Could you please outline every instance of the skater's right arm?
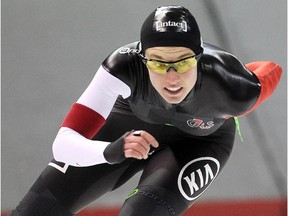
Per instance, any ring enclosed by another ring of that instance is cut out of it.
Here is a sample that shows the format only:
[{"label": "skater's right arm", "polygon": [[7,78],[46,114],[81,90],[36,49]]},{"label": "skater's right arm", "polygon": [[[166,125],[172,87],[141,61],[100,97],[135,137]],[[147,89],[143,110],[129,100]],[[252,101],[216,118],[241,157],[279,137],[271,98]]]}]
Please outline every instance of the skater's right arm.
[{"label": "skater's right arm", "polygon": [[53,155],[56,160],[62,162],[75,166],[85,167],[103,163],[115,164],[121,162],[127,158],[146,159],[150,150],[150,146],[157,148],[159,144],[152,135],[145,131],[141,131],[140,135],[136,136],[131,132],[127,132],[117,140],[113,142],[107,142],[94,140],[90,140],[104,124],[118,96],[120,95],[124,98],[128,98],[131,92],[129,86],[109,73],[101,66],[90,84],[79,99],[74,103],[62,124],[53,144]]},{"label": "skater's right arm", "polygon": [[108,142],[90,140],[104,124],[118,96],[121,95],[126,99],[130,94],[130,88],[126,84],[109,73],[101,66],[94,77],[90,84],[78,100],[74,103],[62,124],[53,144],[53,155],[56,160],[76,166],[89,166],[102,163],[106,163],[108,162],[102,153],[110,143]]}]

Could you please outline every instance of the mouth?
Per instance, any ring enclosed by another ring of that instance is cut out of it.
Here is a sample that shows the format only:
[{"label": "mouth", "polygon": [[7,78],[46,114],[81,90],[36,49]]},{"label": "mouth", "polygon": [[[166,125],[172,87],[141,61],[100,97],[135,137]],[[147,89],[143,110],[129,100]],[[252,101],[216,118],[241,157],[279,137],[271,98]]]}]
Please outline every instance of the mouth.
[{"label": "mouth", "polygon": [[166,87],[164,88],[167,93],[171,95],[175,95],[179,94],[182,90],[184,88],[180,87]]}]

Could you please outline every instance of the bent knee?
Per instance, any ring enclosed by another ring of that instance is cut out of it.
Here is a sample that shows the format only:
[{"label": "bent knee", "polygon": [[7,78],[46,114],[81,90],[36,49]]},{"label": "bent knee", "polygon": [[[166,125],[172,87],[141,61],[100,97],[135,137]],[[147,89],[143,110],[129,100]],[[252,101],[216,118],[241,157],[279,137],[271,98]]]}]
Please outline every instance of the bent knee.
[{"label": "bent knee", "polygon": [[152,186],[139,186],[138,188],[134,189],[130,195],[129,194],[120,212],[119,216],[145,216],[149,215],[154,216],[176,216],[181,214],[188,209],[188,203],[179,195],[164,188]]}]

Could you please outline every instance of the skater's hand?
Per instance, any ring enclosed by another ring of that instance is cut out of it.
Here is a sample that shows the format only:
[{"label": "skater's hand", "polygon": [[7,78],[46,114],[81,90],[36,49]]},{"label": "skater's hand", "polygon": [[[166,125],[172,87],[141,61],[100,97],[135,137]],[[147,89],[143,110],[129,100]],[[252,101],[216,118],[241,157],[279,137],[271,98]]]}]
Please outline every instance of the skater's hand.
[{"label": "skater's hand", "polygon": [[151,148],[156,148],[160,145],[159,144],[155,138],[149,133],[145,131],[141,130],[142,131],[136,131],[132,132],[127,136],[124,139],[124,154],[126,158],[146,159],[147,159]]}]

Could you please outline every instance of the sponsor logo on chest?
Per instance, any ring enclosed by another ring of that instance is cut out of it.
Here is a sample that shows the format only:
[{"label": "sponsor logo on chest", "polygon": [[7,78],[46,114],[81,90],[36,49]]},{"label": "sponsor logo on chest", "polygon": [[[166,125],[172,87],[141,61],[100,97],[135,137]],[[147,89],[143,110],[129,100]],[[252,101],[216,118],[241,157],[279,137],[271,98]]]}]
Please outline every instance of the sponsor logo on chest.
[{"label": "sponsor logo on chest", "polygon": [[210,120],[212,121],[205,121],[207,122],[203,121],[205,120],[199,119],[194,118],[192,119],[187,120],[187,125],[192,128],[208,129],[212,128],[215,124],[214,121]]}]

